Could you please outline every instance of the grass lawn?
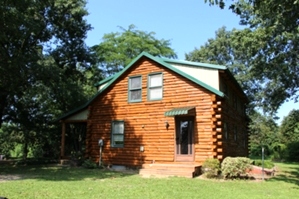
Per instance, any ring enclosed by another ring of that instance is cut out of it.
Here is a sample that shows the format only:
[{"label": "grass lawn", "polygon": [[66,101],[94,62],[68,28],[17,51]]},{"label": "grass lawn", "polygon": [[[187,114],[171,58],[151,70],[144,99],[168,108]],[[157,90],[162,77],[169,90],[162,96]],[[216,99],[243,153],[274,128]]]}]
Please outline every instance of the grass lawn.
[{"label": "grass lawn", "polygon": [[[299,163],[295,164],[277,163],[276,165],[279,170],[274,178],[264,181],[228,180],[229,181],[218,180],[205,180],[197,178],[191,179],[175,177],[165,178],[143,178],[135,174],[127,174],[98,169],[92,169],[90,170],[82,168],[51,166],[22,166],[12,167],[0,165],[0,196],[4,196],[10,199],[21,198],[31,199],[46,198],[84,198],[88,199],[95,198],[167,198],[201,198],[205,199],[209,198],[234,199],[240,198],[245,199],[273,198],[277,199],[282,198],[299,198]],[[13,180],[8,179],[13,178]]]}]

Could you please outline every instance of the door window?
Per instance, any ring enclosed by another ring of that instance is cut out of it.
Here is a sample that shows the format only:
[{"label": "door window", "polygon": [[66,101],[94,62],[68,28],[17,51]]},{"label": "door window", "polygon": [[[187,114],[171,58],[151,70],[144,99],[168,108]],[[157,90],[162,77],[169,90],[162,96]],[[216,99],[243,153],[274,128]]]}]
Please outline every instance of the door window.
[{"label": "door window", "polygon": [[176,124],[177,124],[176,133],[176,151],[177,155],[189,155],[193,153],[193,144],[192,146],[193,140],[193,128],[194,124],[193,122],[193,118],[178,118]]}]

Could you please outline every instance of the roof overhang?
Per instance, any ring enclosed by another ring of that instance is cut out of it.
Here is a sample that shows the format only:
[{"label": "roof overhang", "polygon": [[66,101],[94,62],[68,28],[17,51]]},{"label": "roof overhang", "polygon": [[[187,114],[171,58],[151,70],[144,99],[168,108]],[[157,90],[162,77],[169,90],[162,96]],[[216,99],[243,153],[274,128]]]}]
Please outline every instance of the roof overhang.
[{"label": "roof overhang", "polygon": [[180,108],[175,108],[165,112],[164,115],[170,117],[176,116],[179,115],[187,115],[191,113],[189,112],[195,109],[195,107],[178,107]]}]

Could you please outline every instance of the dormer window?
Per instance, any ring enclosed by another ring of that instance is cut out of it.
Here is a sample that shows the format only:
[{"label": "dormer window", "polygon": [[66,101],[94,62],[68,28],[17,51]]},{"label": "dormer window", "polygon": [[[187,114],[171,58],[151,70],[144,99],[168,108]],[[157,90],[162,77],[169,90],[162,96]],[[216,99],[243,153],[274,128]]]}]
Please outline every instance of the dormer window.
[{"label": "dormer window", "polygon": [[163,77],[162,73],[156,73],[154,74],[150,74],[148,77],[148,100],[161,100],[163,97]]},{"label": "dormer window", "polygon": [[139,102],[143,99],[141,99],[142,95],[142,80],[141,76],[135,76],[133,77],[129,77],[129,84],[128,101],[131,102]]}]

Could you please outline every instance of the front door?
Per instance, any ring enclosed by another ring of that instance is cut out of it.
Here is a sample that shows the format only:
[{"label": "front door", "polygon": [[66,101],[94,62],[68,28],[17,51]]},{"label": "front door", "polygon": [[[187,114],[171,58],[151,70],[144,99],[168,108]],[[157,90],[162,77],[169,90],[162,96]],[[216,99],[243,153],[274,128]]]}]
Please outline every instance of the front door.
[{"label": "front door", "polygon": [[176,120],[176,133],[175,156],[176,161],[193,161],[194,153],[193,141],[194,129],[194,117],[176,117],[175,122]]}]

